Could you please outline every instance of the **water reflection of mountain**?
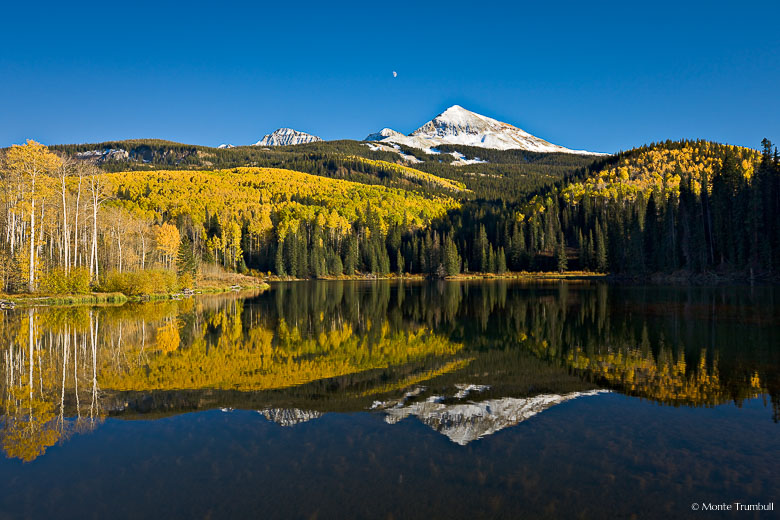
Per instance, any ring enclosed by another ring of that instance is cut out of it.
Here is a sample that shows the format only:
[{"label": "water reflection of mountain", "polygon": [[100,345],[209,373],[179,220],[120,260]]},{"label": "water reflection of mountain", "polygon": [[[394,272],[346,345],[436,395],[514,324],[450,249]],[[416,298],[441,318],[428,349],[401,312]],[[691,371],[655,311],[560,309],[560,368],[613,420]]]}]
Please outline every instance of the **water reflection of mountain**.
[{"label": "water reflection of mountain", "polygon": [[[509,397],[479,401],[465,400],[466,395],[456,395],[449,398],[443,396],[433,395],[421,400],[409,400],[417,397],[425,391],[425,387],[417,387],[406,393],[401,399],[394,399],[386,402],[375,401],[371,408],[381,410],[387,424],[395,424],[409,417],[414,417],[455,443],[464,446],[469,443],[520,423],[558,404],[577,398],[597,395],[607,390],[595,390],[583,392],[572,392],[564,395],[552,394],[544,394],[522,398]],[[268,420],[284,427],[290,427],[322,417],[323,412],[293,408],[268,408],[257,412]],[[469,385],[484,388],[489,388],[485,385]]]},{"label": "water reflection of mountain", "polygon": [[544,394],[523,398],[513,398],[509,397],[476,401],[448,403],[444,396],[432,396],[423,401],[390,403],[382,403],[377,407],[384,407],[386,415],[385,420],[388,424],[394,424],[412,415],[428,426],[461,446],[473,441],[493,434],[508,427],[514,426],[555,405],[580,397],[596,395],[604,390],[595,390],[586,392],[572,392],[564,395]]},{"label": "water reflection of mountain", "polygon": [[268,408],[270,409],[258,410],[258,413],[270,421],[274,422],[284,427],[290,427],[322,417],[323,413],[313,410],[303,410],[295,408],[291,409],[277,408]]},{"label": "water reflection of mountain", "polygon": [[[413,415],[442,432],[453,432],[451,438],[472,439],[520,421],[531,411],[567,397],[603,387],[673,405],[707,406],[768,394],[778,420],[780,317],[773,288],[673,289],[619,289],[598,285],[528,286],[501,282],[413,284],[330,282],[278,284],[268,294],[211,296],[190,300],[109,307],[46,308],[6,312],[0,316],[3,449],[7,455],[30,460],[75,432],[94,427],[108,415],[125,418],[163,416],[187,411],[219,407],[264,410],[275,422],[293,424],[300,418],[332,411],[366,411],[376,401],[399,399],[411,388],[425,385],[427,393],[388,414],[393,417]],[[459,383],[486,385],[474,405],[453,398]],[[435,396],[450,396],[442,402],[423,402]]]}]

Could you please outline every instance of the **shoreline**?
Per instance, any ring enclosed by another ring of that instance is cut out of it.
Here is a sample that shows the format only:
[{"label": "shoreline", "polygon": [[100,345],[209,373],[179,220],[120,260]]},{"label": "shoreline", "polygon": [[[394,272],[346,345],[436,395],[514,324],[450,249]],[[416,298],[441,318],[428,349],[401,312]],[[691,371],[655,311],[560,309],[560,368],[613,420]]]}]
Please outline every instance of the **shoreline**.
[{"label": "shoreline", "polygon": [[608,280],[608,274],[579,271],[571,271],[562,273],[554,272],[522,272],[507,272],[502,274],[494,273],[463,273],[453,276],[447,276],[443,278],[434,278],[421,274],[410,274],[398,275],[393,273],[386,275],[372,275],[368,274],[356,275],[326,276],[318,278],[300,278],[271,276],[265,278],[268,283],[311,281],[377,281],[384,280],[417,281],[435,280],[442,281],[491,280],[526,280],[530,281],[561,280]]},{"label": "shoreline", "polygon": [[12,295],[0,294],[0,302],[9,302],[15,307],[64,306],[93,305],[113,305],[120,306],[127,303],[177,300],[192,296],[238,292],[249,290],[257,290],[264,291],[270,289],[270,285],[264,281],[254,284],[197,288],[190,293],[183,292],[128,296],[120,292],[102,293],[45,295],[26,294]]},{"label": "shoreline", "polygon": [[164,293],[128,296],[120,292],[102,293],[41,295],[29,294],[0,294],[0,304],[10,304],[14,307],[98,305],[113,305],[120,306],[126,303],[174,300],[192,296],[252,290],[268,291],[273,283],[317,281],[406,281],[410,282],[439,281],[451,282],[509,280],[532,282],[571,281],[602,281],[612,285],[625,286],[645,285],[683,287],[713,286],[735,284],[748,284],[769,285],[780,283],[778,277],[759,275],[751,277],[749,273],[694,273],[683,271],[672,273],[657,273],[642,275],[625,275],[582,271],[554,272],[532,272],[523,271],[502,273],[463,273],[442,278],[432,278],[422,274],[408,274],[400,275],[392,273],[385,275],[359,274],[353,275],[328,276],[317,278],[300,278],[268,276],[253,283],[231,284],[215,284],[211,281],[206,281],[205,286],[189,292]]}]

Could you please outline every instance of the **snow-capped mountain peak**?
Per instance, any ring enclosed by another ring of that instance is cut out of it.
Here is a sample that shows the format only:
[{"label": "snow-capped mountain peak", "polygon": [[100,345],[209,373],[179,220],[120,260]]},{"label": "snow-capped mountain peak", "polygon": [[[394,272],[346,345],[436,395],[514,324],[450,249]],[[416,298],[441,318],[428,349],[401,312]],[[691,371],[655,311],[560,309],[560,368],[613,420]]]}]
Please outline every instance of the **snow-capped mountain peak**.
[{"label": "snow-capped mountain peak", "polygon": [[464,133],[476,134],[491,130],[500,130],[503,128],[516,128],[468,110],[458,105],[454,105],[449,108],[421,127],[414,131],[411,135],[416,135],[427,136],[433,134],[442,136],[453,135]]},{"label": "snow-capped mountain peak", "polygon": [[404,145],[423,150],[429,153],[435,153],[435,147],[443,145],[460,145],[504,150],[518,149],[536,152],[553,153],[596,154],[592,152],[568,149],[534,136],[515,126],[468,110],[459,105],[454,105],[449,108],[407,136],[388,129],[369,135],[373,140]]},{"label": "snow-capped mountain peak", "polygon": [[378,132],[373,133],[368,135],[363,141],[380,141],[389,137],[396,136],[404,136],[401,133],[389,128],[384,128]]},{"label": "snow-capped mountain peak", "polygon": [[281,146],[301,144],[322,141],[322,139],[316,136],[302,132],[289,128],[280,128],[269,134],[265,135],[262,139],[255,144],[255,146]]}]

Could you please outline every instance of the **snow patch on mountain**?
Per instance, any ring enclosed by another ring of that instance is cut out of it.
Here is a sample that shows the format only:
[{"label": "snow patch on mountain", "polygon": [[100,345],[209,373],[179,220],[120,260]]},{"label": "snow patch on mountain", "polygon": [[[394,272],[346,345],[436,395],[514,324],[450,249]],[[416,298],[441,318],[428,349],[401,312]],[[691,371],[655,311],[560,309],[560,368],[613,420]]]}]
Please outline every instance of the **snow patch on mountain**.
[{"label": "snow patch on mountain", "polygon": [[217,147],[220,149],[227,149],[234,148],[234,145],[224,143],[226,144],[221,144]]},{"label": "snow patch on mountain", "polygon": [[384,144],[377,142],[368,142],[364,144],[372,151],[384,151],[398,154],[402,159],[408,162],[413,163],[420,163],[424,161],[422,161],[413,155],[407,154],[402,151],[399,145],[395,144]]},{"label": "snow patch on mountain", "polygon": [[518,149],[535,152],[554,153],[552,152],[592,155],[605,155],[582,150],[573,150],[554,144],[532,135],[517,127],[470,111],[458,105],[454,105],[410,134],[404,135],[387,128],[369,136],[378,141],[399,144],[427,151],[438,146],[449,144],[505,150]]},{"label": "snow patch on mountain", "polygon": [[450,153],[456,160],[451,163],[453,165],[458,166],[476,164],[483,163],[487,163],[488,161],[480,159],[478,156],[473,159],[466,159],[466,156],[458,151],[455,151]]},{"label": "snow patch on mountain", "polygon": [[316,136],[289,128],[280,128],[269,134],[265,135],[261,140],[257,142],[254,146],[282,146],[302,144],[323,141],[321,138]]}]

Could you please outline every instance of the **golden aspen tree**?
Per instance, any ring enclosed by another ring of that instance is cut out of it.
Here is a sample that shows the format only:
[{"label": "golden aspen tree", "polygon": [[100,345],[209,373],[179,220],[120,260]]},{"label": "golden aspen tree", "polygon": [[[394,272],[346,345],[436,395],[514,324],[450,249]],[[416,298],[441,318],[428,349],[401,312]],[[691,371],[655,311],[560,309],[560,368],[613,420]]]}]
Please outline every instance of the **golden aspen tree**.
[{"label": "golden aspen tree", "polygon": [[35,233],[35,203],[40,194],[40,184],[43,177],[53,173],[61,164],[60,158],[49,151],[46,146],[29,139],[25,145],[14,145],[7,151],[6,158],[8,168],[16,173],[26,181],[25,188],[28,194],[30,227],[29,232],[29,266],[28,289],[32,293],[35,288],[35,258],[36,254]]},{"label": "golden aspen tree", "polygon": [[170,269],[172,260],[175,256],[177,254],[181,238],[178,230],[175,226],[168,223],[163,223],[162,225],[157,227],[155,231],[155,240],[157,245],[157,249],[163,256],[164,261]]}]

